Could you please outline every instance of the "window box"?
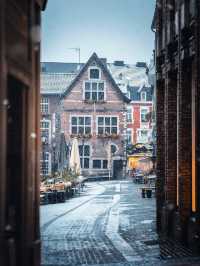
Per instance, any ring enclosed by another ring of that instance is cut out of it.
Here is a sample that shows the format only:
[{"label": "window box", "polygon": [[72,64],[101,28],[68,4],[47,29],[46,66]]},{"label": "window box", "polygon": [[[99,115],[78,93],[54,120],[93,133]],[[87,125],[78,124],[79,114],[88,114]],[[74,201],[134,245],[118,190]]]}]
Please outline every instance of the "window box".
[{"label": "window box", "polygon": [[112,134],[106,133],[102,133],[104,134],[98,134],[97,137],[100,138],[110,138],[115,139],[119,138],[119,135],[114,133]]},{"label": "window box", "polygon": [[71,134],[70,136],[71,138],[75,138],[75,137],[79,139],[85,138],[86,139],[93,137],[92,136],[92,134]]}]

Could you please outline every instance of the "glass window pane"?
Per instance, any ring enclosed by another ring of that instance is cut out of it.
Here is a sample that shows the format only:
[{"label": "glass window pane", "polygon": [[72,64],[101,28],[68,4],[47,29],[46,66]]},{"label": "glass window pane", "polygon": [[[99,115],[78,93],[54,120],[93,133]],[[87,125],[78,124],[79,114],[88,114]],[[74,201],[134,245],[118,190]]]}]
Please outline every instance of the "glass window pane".
[{"label": "glass window pane", "polygon": [[79,126],[78,129],[78,134],[84,134],[84,127]]},{"label": "glass window pane", "polygon": [[85,117],[85,125],[91,125],[91,117]]},{"label": "glass window pane", "polygon": [[78,124],[80,125],[84,125],[84,117],[79,117],[78,120]]},{"label": "glass window pane", "polygon": [[112,117],[112,125],[117,125],[117,117]]},{"label": "glass window pane", "polygon": [[97,92],[92,92],[92,100],[97,100]]},{"label": "glass window pane", "polygon": [[108,167],[108,161],[107,160],[103,160],[103,169],[107,169]]},{"label": "glass window pane", "polygon": [[90,100],[90,94],[91,96],[90,92],[86,92],[85,94],[85,98],[86,100]]},{"label": "glass window pane", "polygon": [[104,118],[102,117],[98,117],[98,123],[99,127],[100,125],[104,125]]},{"label": "glass window pane", "polygon": [[84,168],[87,169],[89,168],[89,158],[84,158]]},{"label": "glass window pane", "polygon": [[110,134],[110,127],[106,127],[105,130],[105,132]]},{"label": "glass window pane", "polygon": [[90,156],[90,146],[89,145],[85,145],[84,148],[84,156]]},{"label": "glass window pane", "polygon": [[105,83],[101,82],[99,84],[99,91],[103,91],[104,89],[104,84]]},{"label": "glass window pane", "polygon": [[80,159],[81,168],[83,168],[83,159]]},{"label": "glass window pane", "polygon": [[117,127],[112,127],[111,132],[111,133],[116,134],[117,134]]},{"label": "glass window pane", "polygon": [[110,117],[105,117],[105,125],[110,125]]},{"label": "glass window pane", "polygon": [[85,85],[85,89],[86,91],[90,91],[90,82],[86,82]]},{"label": "glass window pane", "polygon": [[90,78],[93,79],[99,79],[99,69],[90,69]]},{"label": "glass window pane", "polygon": [[94,82],[92,84],[92,91],[97,91],[97,84],[98,83]]},{"label": "glass window pane", "polygon": [[104,100],[104,92],[99,92],[98,95],[98,99],[100,100]]},{"label": "glass window pane", "polygon": [[103,134],[103,127],[98,127],[98,134]]},{"label": "glass window pane", "polygon": [[72,125],[77,125],[77,117],[72,117]]},{"label": "glass window pane", "polygon": [[93,160],[93,168],[98,169],[102,168],[101,167],[101,160]]},{"label": "glass window pane", "polygon": [[72,127],[72,134],[77,134],[77,127]]},{"label": "glass window pane", "polygon": [[91,127],[85,127],[85,134],[90,134],[91,132]]},{"label": "glass window pane", "polygon": [[82,156],[83,156],[83,146],[81,145],[79,145],[79,155]]}]

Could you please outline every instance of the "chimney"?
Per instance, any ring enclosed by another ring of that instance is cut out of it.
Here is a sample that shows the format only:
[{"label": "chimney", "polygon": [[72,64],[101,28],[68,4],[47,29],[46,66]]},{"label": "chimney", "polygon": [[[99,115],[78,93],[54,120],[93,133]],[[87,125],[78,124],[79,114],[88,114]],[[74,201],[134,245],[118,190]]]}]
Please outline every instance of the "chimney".
[{"label": "chimney", "polygon": [[146,62],[137,62],[136,64],[136,68],[137,67],[147,68],[147,66]]},{"label": "chimney", "polygon": [[124,61],[122,61],[116,60],[118,61],[114,61],[114,65],[117,66],[124,66],[124,64],[125,66]]}]

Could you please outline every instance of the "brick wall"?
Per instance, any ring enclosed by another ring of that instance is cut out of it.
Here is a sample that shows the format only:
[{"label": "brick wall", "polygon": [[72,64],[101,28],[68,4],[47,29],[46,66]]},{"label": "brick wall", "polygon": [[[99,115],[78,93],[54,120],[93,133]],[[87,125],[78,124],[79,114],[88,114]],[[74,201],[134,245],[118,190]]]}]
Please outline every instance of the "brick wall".
[{"label": "brick wall", "polygon": [[[103,71],[101,71],[101,80],[105,80],[106,93],[105,102],[99,103],[86,103],[83,98],[84,90],[84,82],[88,80],[88,69],[86,69],[82,75],[76,83],[72,89],[65,97],[62,102],[61,121],[61,130],[64,132],[67,143],[72,142],[71,133],[71,116],[86,115],[91,116],[92,120],[92,137],[84,140],[84,145],[90,145],[91,152],[90,173],[93,171],[92,166],[92,158],[107,159],[107,152],[106,150],[109,140],[112,145],[113,144],[117,145],[117,151],[115,155],[119,158],[123,159],[124,155],[124,133],[126,127],[124,119],[124,114],[126,109],[126,105],[123,100],[114,87]],[[104,139],[97,136],[96,120],[98,115],[105,116],[118,116],[118,138]],[[80,137],[79,142],[80,146],[83,140]]]}]

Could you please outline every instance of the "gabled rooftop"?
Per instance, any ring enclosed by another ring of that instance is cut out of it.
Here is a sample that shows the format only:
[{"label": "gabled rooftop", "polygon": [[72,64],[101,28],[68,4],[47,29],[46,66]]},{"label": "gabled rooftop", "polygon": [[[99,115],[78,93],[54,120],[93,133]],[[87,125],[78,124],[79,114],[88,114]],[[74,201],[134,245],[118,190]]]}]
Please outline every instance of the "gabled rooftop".
[{"label": "gabled rooftop", "polygon": [[120,89],[116,83],[107,67],[102,60],[98,57],[96,53],[93,53],[92,55],[87,62],[81,69],[75,78],[71,83],[64,93],[63,92],[62,98],[63,98],[68,95],[68,94],[73,88],[81,77],[85,70],[95,61],[100,68],[101,68],[105,75],[112,84],[114,88],[117,92],[120,97],[126,102],[130,102],[130,101],[124,94]]}]

